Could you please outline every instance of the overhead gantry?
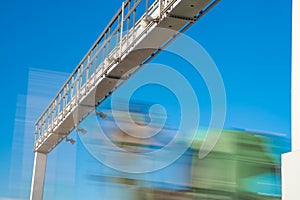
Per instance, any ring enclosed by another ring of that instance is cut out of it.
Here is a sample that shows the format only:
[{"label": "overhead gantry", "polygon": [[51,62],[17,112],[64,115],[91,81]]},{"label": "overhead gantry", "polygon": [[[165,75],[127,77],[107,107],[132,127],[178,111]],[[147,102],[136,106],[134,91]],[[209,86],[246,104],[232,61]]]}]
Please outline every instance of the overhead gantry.
[{"label": "overhead gantry", "polygon": [[37,121],[34,136],[34,147],[35,157],[30,200],[38,200],[42,199],[46,166],[47,154],[52,150],[64,139],[72,142],[67,136],[75,129],[82,132],[77,126],[90,114],[96,112],[96,108],[124,83],[163,49],[173,41],[211,9],[219,0],[129,0],[123,2],[121,7],[102,33],[75,69],[63,86]]}]

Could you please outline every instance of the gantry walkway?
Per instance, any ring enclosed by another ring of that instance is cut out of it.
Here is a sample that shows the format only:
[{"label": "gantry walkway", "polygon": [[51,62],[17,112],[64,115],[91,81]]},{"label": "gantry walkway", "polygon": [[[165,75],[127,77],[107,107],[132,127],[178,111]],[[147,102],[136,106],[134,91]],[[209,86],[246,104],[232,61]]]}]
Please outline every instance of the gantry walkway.
[{"label": "gantry walkway", "polygon": [[39,199],[41,195],[35,185],[40,184],[39,188],[44,186],[39,177],[44,175],[36,171],[39,167],[45,170],[45,164],[38,160],[46,160],[45,155],[53,149],[75,129],[78,129],[78,125],[116,90],[138,70],[146,64],[163,49],[175,39],[215,5],[220,0],[127,0],[112,19],[100,36],[92,46],[47,108],[36,122],[34,146],[35,158],[35,162],[31,195],[31,199]]},{"label": "gantry walkway", "polygon": [[[74,129],[77,128],[78,124],[111,94],[139,68],[146,64],[155,55],[182,32],[188,28],[212,7],[218,2],[215,0],[157,0],[150,5],[148,0],[127,0],[122,6],[97,40],[79,64],[47,108],[36,122],[34,150],[39,152],[48,153]],[[163,30],[164,27],[169,30]],[[145,9],[144,13],[141,9]]]}]

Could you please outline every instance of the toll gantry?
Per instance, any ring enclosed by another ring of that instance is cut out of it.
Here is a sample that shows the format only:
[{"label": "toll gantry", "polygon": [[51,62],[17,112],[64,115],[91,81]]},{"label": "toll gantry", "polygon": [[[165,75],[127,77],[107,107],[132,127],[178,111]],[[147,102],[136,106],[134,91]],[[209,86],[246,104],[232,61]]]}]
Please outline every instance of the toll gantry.
[{"label": "toll gantry", "polygon": [[79,124],[90,114],[98,114],[96,108],[103,102],[127,80],[159,53],[212,8],[219,0],[129,0],[123,2],[121,7],[81,61],[35,124],[34,143],[34,147],[35,157],[30,198],[34,200],[38,200],[42,199],[46,166],[47,154],[52,150],[64,139],[69,140],[67,136],[75,129],[78,131],[84,131],[79,128]]}]

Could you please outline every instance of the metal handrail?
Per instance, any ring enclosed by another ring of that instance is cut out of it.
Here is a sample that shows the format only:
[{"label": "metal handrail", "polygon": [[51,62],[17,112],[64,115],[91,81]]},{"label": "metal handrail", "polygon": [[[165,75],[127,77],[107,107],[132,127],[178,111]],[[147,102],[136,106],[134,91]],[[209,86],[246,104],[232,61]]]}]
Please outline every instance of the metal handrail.
[{"label": "metal handrail", "polygon": [[[79,93],[81,93],[77,91],[82,87],[86,86],[87,82],[91,82],[87,79],[91,78],[96,75],[101,68],[104,68],[103,71],[107,71],[103,65],[104,59],[102,59],[101,63],[95,67],[96,69],[89,75],[87,74],[83,85],[82,82],[82,77],[85,73],[89,73],[89,68],[92,67],[91,65],[99,55],[104,50],[106,46],[117,32],[123,30],[122,25],[119,20],[117,27],[115,27],[112,33],[110,33],[107,38],[107,34],[110,30],[110,29],[123,13],[124,11],[124,7],[129,4],[130,0],[127,0],[122,7],[112,19],[109,24],[84,57],[77,66],[58,93],[45,110],[40,117],[36,122],[35,141],[40,140],[39,136],[43,135],[49,130],[49,126],[52,125],[50,128],[54,129],[54,121],[56,121],[56,126],[58,123],[59,117],[63,118],[65,108],[69,106],[74,103],[74,97],[78,98]],[[136,10],[136,9],[140,4],[143,0],[138,0],[130,10],[130,7],[128,13],[121,22],[122,23],[130,17]],[[144,16],[145,16],[145,13],[140,19],[135,22],[132,28],[135,30]],[[154,8],[154,4],[157,4],[157,1],[155,1],[149,9],[150,10]],[[119,43],[116,40],[116,46],[114,49],[118,48]],[[119,44],[123,44],[123,39],[120,38]],[[102,41],[103,44],[99,46]],[[110,53],[114,51],[111,49]],[[49,124],[47,120],[51,121]],[[93,54],[92,58],[89,57]],[[122,51],[122,47],[119,47],[120,48]],[[74,94],[74,90],[76,91]]]},{"label": "metal handrail", "polygon": [[[97,39],[92,46],[79,63],[75,69],[71,74],[65,83],[61,88],[57,94],[45,110],[41,115],[36,122],[37,125],[37,123],[43,116],[51,106],[66,86],[71,80],[73,76],[74,76],[81,66],[87,59],[90,54],[97,46],[103,38],[108,31],[110,27],[111,27],[121,14],[122,12],[122,8],[120,8],[115,15],[111,20],[104,30]],[[127,1],[123,4],[127,6],[129,1],[130,3],[130,0],[125,0]],[[138,1],[139,3],[142,1]]]}]

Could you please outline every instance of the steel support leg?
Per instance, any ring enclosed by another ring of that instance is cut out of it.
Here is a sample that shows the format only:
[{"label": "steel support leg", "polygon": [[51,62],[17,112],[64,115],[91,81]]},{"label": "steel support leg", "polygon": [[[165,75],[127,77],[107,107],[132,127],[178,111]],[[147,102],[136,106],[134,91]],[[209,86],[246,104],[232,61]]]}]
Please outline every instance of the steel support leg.
[{"label": "steel support leg", "polygon": [[30,200],[42,200],[43,196],[44,184],[45,174],[46,168],[47,154],[36,152],[35,153],[34,167],[33,169],[32,182],[31,189]]},{"label": "steel support leg", "polygon": [[283,154],[282,159],[282,200],[299,200],[300,194],[299,188],[300,172],[300,151],[294,151],[287,153]]}]

